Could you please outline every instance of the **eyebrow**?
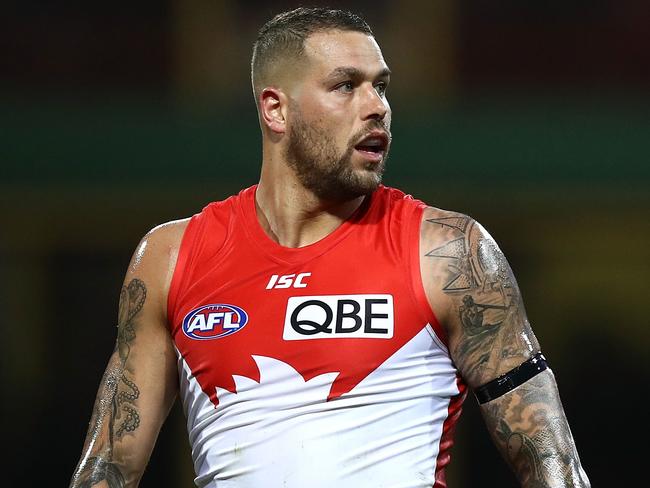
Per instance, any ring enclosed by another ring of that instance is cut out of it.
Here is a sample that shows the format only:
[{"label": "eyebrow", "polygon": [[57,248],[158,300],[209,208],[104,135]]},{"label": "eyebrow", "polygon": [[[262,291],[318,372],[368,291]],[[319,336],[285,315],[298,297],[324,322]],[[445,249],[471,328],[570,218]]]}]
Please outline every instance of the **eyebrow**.
[{"label": "eyebrow", "polygon": [[[355,67],[337,67],[328,74],[327,79],[331,79],[339,77],[344,76],[352,78],[360,78],[364,76],[364,72],[359,69]],[[376,78],[382,78],[389,77],[391,73],[390,69],[386,67],[379,72]]]}]

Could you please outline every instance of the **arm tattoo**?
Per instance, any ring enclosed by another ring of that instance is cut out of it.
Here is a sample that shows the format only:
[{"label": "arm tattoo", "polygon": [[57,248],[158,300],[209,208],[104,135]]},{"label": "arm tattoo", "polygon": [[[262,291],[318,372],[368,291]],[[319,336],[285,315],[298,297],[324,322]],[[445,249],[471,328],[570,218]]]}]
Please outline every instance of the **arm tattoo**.
[{"label": "arm tattoo", "polygon": [[425,253],[429,257],[444,262],[442,291],[451,298],[457,319],[461,327],[460,337],[453,352],[454,359],[467,379],[479,384],[496,376],[498,368],[503,368],[510,360],[513,367],[527,358],[521,352],[533,354],[535,340],[525,315],[516,282],[505,258],[497,245],[475,221],[465,216],[427,219],[426,223],[438,226],[444,234],[443,244]]},{"label": "arm tattoo", "polygon": [[110,488],[121,488],[125,486],[125,481],[123,476],[115,464],[109,462],[101,457],[92,457],[87,460],[86,466],[84,472],[79,475],[79,483],[72,486],[83,488],[91,488],[101,481],[105,481]]},{"label": "arm tattoo", "polygon": [[[557,393],[552,374],[548,371],[533,378],[508,394],[484,404],[481,408],[489,430],[497,446],[505,455],[506,459],[517,475],[524,486],[537,488],[572,487],[589,487],[589,482],[580,464],[579,457]],[[549,391],[555,390],[555,395],[549,395]]]},{"label": "arm tattoo", "polygon": [[[439,244],[424,255],[436,260],[439,265],[441,291],[451,300],[451,320],[458,325],[451,351],[454,361],[465,378],[472,386],[477,387],[518,366],[540,349],[527,319],[516,280],[503,254],[484,229],[469,217],[459,215],[450,217],[427,219],[424,225],[437,225],[436,240]],[[504,395],[482,405],[481,410],[496,445],[512,467],[523,486],[537,488],[576,487],[589,487],[589,482],[581,466],[551,371],[541,373]]]},{"label": "arm tattoo", "polygon": [[[143,281],[134,278],[121,290],[120,297],[117,340],[114,353],[103,376],[91,418],[90,427],[83,456],[73,476],[71,487],[88,488],[103,480],[112,488],[121,488],[126,486],[124,477],[114,459],[113,450],[115,443],[120,441],[124,435],[132,433],[140,426],[140,416],[136,406],[141,391],[131,378],[132,372],[129,367],[129,358],[132,344],[136,337],[137,317],[144,305],[146,298],[146,287]],[[95,457],[88,457],[92,452]]]}]

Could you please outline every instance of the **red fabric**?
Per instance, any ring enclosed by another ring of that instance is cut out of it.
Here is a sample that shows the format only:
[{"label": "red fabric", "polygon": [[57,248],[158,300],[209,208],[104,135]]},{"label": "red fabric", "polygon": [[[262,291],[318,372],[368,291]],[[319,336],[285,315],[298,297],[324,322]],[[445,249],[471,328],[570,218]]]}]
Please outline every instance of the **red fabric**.
[{"label": "red fabric", "polygon": [[459,390],[459,394],[450,400],[448,411],[448,416],[443,425],[443,431],[440,442],[439,454],[436,467],[436,481],[433,488],[447,488],[445,473],[445,468],[449,463],[451,459],[451,449],[453,445],[455,428],[462,412],[462,406],[467,394],[467,388],[459,375],[456,382]]},{"label": "red fabric", "polygon": [[[442,331],[424,295],[419,272],[419,232],[424,204],[398,190],[382,186],[341,226],[320,241],[302,248],[285,248],[271,240],[258,223],[255,206],[255,185],[226,200],[210,204],[192,218],[185,232],[169,293],[168,310],[171,332],[177,348],[206,394],[217,405],[216,386],[235,393],[234,375],[240,375],[259,381],[259,372],[251,356],[256,355],[277,358],[289,364],[307,380],[324,373],[340,372],[333,384],[328,399],[333,399],[349,391],[425,327],[429,323],[443,341]],[[351,295],[356,294],[388,294],[393,295],[395,326],[392,339],[340,338],[286,341],[282,338],[288,297],[322,295]],[[211,304],[229,304],[243,309],[248,315],[248,322],[241,330],[226,336],[209,340],[193,340],[182,331],[183,318],[199,307]],[[439,472],[447,464],[452,430],[461,406],[459,400],[449,407],[450,419],[446,422],[440,451]],[[304,281],[305,288],[265,289],[272,275],[285,275],[311,273]],[[445,487],[443,482],[434,486]]]}]

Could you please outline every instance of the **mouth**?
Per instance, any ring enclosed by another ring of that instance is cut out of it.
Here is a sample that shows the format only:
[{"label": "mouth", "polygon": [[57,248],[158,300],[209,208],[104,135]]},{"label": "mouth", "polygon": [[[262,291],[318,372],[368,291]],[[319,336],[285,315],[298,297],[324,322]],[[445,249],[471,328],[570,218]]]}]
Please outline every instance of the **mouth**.
[{"label": "mouth", "polygon": [[389,142],[389,135],[384,131],[377,130],[370,133],[363,137],[353,148],[362,155],[366,159],[377,162],[382,160],[388,148]]}]

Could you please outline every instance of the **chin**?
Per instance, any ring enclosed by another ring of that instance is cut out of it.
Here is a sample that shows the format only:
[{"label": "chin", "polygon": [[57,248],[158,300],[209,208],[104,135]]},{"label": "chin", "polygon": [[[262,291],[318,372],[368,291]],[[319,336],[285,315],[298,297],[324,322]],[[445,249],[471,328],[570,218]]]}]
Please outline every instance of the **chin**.
[{"label": "chin", "polygon": [[382,181],[382,173],[378,172],[374,170],[370,171],[364,170],[362,175],[355,175],[354,181],[349,181],[342,187],[347,187],[349,194],[353,194],[355,198],[361,196],[368,195],[372,193],[378,188]]},{"label": "chin", "polygon": [[311,188],[317,196],[324,200],[331,201],[345,201],[354,199],[360,197],[369,195],[375,191],[381,182],[381,175],[376,174],[372,175],[365,174],[361,178],[359,174],[350,175],[346,178],[342,178],[331,184],[320,184],[315,187]]}]

